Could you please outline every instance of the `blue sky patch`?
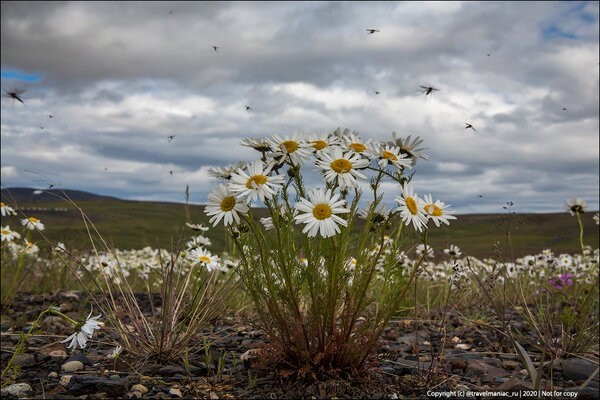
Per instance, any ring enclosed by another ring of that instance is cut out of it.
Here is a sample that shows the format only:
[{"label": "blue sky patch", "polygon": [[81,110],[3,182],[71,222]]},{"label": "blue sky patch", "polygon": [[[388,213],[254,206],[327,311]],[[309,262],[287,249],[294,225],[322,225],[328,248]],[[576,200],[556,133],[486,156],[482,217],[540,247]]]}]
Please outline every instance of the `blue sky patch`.
[{"label": "blue sky patch", "polygon": [[548,40],[556,38],[560,38],[575,39],[577,38],[575,34],[563,31],[558,27],[556,25],[552,25],[548,27],[547,27],[542,30],[542,36],[544,40]]},{"label": "blue sky patch", "polygon": [[29,82],[38,82],[42,80],[42,75],[36,74],[30,74],[17,70],[12,69],[8,70],[1,70],[1,79],[19,80]]}]

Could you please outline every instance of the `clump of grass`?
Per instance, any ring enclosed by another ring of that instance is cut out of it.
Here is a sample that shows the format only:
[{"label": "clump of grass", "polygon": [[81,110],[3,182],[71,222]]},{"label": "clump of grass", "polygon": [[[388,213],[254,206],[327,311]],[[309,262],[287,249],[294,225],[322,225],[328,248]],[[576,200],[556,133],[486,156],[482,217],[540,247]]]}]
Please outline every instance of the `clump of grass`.
[{"label": "clump of grass", "polygon": [[[187,251],[183,250],[181,236],[170,252],[163,250],[155,251],[160,264],[142,274],[151,308],[150,313],[144,312],[143,295],[139,296],[130,284],[130,268],[119,259],[116,251],[111,248],[82,209],[65,195],[65,200],[78,209],[86,226],[96,260],[110,260],[110,262],[99,262],[98,268],[92,269],[80,258],[66,250],[58,252],[57,256],[65,263],[87,293],[90,299],[106,318],[108,326],[118,334],[118,344],[129,354],[141,363],[151,360],[165,362],[184,358],[188,353],[202,350],[202,341],[198,336],[202,329],[210,325],[225,310],[236,283],[235,274],[224,274],[220,269],[210,271],[203,265],[189,259]],[[156,306],[153,292],[157,287],[160,306]]]},{"label": "clump of grass", "polygon": [[[363,142],[357,134],[339,131],[310,140],[282,139],[275,135],[273,139],[247,139],[245,143],[259,151],[262,157],[243,168],[223,168],[214,174],[227,182],[210,194],[207,213],[215,224],[223,220],[241,258],[237,270],[258,315],[261,327],[272,341],[262,356],[282,370],[282,375],[320,379],[332,374],[349,373],[362,369],[375,350],[381,334],[391,317],[397,313],[425,256],[421,257],[411,268],[407,268],[398,257],[410,233],[406,227],[411,222],[419,235],[418,240],[426,242],[427,222],[432,219],[436,225],[454,217],[448,214],[444,203],[422,200],[413,194],[410,184],[412,177],[407,171],[420,155],[416,146],[422,142],[417,138],[413,141],[399,139],[385,143]],[[325,176],[325,189],[306,190],[300,166],[314,154],[317,165]],[[386,212],[381,191],[384,180],[388,179],[403,190],[398,208]],[[257,221],[245,205],[259,198],[266,205],[270,216]],[[356,178],[371,171],[370,191],[360,191]],[[367,209],[359,210],[358,205],[362,195],[373,196]],[[355,218],[364,217],[365,223],[355,230]]]}]

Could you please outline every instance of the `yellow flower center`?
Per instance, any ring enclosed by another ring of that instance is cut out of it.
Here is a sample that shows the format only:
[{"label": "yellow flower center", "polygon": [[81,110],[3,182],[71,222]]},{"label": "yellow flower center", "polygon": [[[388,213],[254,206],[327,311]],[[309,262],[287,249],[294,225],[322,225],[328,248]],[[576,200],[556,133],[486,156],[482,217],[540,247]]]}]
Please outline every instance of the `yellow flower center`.
[{"label": "yellow flower center", "polygon": [[28,220],[33,223],[36,223],[40,221],[37,218],[33,217],[29,217]]},{"label": "yellow flower center", "polygon": [[3,235],[7,235],[11,232],[10,231],[3,229],[2,232]]},{"label": "yellow flower center", "polygon": [[285,141],[280,144],[285,148],[285,149],[287,153],[291,153],[295,152],[298,148],[298,146],[299,146],[297,142],[292,140],[288,140],[290,141]]},{"label": "yellow flower center", "polygon": [[318,204],[314,207],[313,211],[313,215],[316,219],[321,220],[322,220],[326,219],[330,217],[332,213],[331,207],[327,204]]},{"label": "yellow flower center", "polygon": [[384,150],[383,149],[382,156],[383,158],[388,160],[397,161],[398,158],[397,157],[394,153]]},{"label": "yellow flower center", "polygon": [[361,143],[355,142],[356,143],[352,143],[348,146],[351,148],[356,152],[360,153],[365,151],[367,149],[365,145]]},{"label": "yellow flower center", "polygon": [[327,147],[327,142],[322,140],[317,140],[311,142],[313,146],[316,150],[321,150]]},{"label": "yellow flower center", "polygon": [[235,196],[229,196],[227,197],[226,197],[221,201],[220,208],[223,212],[226,212],[231,210],[235,207],[236,201],[234,197]]},{"label": "yellow flower center", "polygon": [[416,215],[418,211],[418,208],[415,200],[411,197],[406,197],[405,199],[405,203],[407,207],[411,214]]},{"label": "yellow flower center", "polygon": [[[246,186],[249,189],[254,189],[255,186],[257,186],[265,184],[267,180],[267,177],[259,174],[260,175],[255,175],[248,179]],[[255,185],[252,184],[254,183]]]},{"label": "yellow flower center", "polygon": [[0,207],[5,207],[5,203],[1,202],[0,203]]},{"label": "yellow flower center", "polygon": [[210,257],[206,256],[202,255],[204,256],[199,256],[199,261],[202,263],[209,264],[211,261]]},{"label": "yellow flower center", "polygon": [[33,245],[33,243],[28,241],[27,240],[26,244],[28,247],[32,247]]},{"label": "yellow flower center", "polygon": [[341,158],[336,160],[331,163],[331,168],[337,173],[347,173],[351,170],[352,166],[352,164],[349,160]]},{"label": "yellow flower center", "polygon": [[425,211],[429,214],[435,216],[442,216],[443,213],[442,212],[441,208],[434,204],[428,204],[424,206]]}]

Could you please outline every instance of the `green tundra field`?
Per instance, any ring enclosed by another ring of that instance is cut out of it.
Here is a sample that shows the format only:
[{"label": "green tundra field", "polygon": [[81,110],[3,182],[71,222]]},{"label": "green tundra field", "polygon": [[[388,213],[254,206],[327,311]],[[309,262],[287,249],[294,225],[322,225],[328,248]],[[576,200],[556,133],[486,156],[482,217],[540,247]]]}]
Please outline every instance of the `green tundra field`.
[{"label": "green tundra field", "polygon": [[[62,241],[68,247],[80,250],[91,249],[91,244],[82,215],[82,210],[112,248],[125,249],[139,249],[147,246],[168,248],[180,238],[187,239],[194,232],[185,227],[185,222],[208,224],[208,219],[203,211],[205,207],[198,205],[158,202],[130,201],[72,191],[66,192],[75,204],[56,197],[61,192],[52,190],[40,196],[31,196],[32,189],[7,190],[2,189],[2,201],[16,206],[22,211],[16,217],[2,217],[2,226],[10,225],[12,229],[20,228],[20,221],[25,215],[38,217],[45,225],[44,235],[52,242]],[[429,242],[436,253],[436,257],[442,257],[442,250],[452,244],[459,246],[465,254],[480,258],[493,258],[508,260],[550,248],[556,253],[580,253],[577,219],[566,212],[549,214],[484,214],[460,215],[451,225],[429,230]],[[595,248],[599,242],[599,230],[592,218],[594,212],[584,213],[584,243]],[[215,252],[226,250],[227,246],[223,225],[216,226],[206,233],[213,243],[211,247]],[[253,209],[255,216],[262,217],[267,215],[266,209]],[[35,232],[33,237],[43,249],[45,240]]]}]

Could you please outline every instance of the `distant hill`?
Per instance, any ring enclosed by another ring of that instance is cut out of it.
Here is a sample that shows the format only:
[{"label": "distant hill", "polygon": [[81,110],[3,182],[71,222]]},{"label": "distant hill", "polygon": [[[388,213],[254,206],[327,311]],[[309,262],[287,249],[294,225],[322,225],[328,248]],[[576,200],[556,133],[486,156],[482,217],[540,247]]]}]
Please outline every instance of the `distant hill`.
[{"label": "distant hill", "polygon": [[[122,200],[112,197],[72,190],[49,190],[35,196],[31,188],[2,189],[2,201],[19,209],[19,216],[2,217],[2,226],[10,225],[11,229],[22,230],[20,220],[25,216],[35,216],[45,224],[45,236],[53,242],[62,241],[69,247],[82,250],[91,248],[91,242],[80,209],[95,226],[111,247],[122,249],[139,249],[145,246],[169,248],[180,239],[184,241],[196,233],[185,227],[185,222],[202,223],[208,227],[208,219],[204,212],[204,206],[175,203]],[[448,226],[430,228],[428,237],[438,259],[444,259],[443,249],[452,244],[458,245],[466,254],[481,258],[512,259],[529,254],[536,254],[548,248],[557,253],[580,253],[578,221],[566,212],[545,214],[483,214],[461,215]],[[208,231],[207,235],[213,243],[209,250],[217,253],[227,249],[231,244],[221,223]],[[597,248],[599,241],[599,229],[592,219],[593,212],[583,215],[584,233],[584,243]],[[417,235],[408,228],[411,237],[407,242],[407,251],[414,256],[412,245],[418,242]],[[32,238],[42,247],[48,247],[39,233],[33,231]],[[251,210],[256,218],[268,215],[265,207]],[[65,193],[76,205],[63,200]]]},{"label": "distant hill", "polygon": [[66,189],[44,189],[22,188],[16,187],[18,188],[5,188],[1,189],[1,196],[2,202],[9,203],[18,203],[16,204],[24,203],[45,202],[58,200],[64,198],[69,198],[74,201],[97,200],[104,199],[117,200],[117,198],[108,196],[98,195],[93,193],[82,191]]}]

